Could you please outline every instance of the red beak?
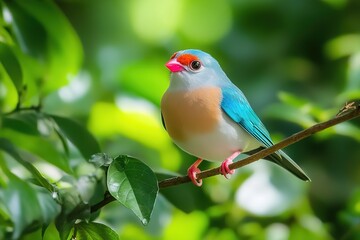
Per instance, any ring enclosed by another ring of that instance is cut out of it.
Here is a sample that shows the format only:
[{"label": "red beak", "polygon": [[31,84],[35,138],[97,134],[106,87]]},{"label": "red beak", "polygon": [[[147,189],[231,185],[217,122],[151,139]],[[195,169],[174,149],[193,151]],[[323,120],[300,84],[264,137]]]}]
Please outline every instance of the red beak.
[{"label": "red beak", "polygon": [[181,63],[179,63],[176,59],[172,59],[166,63],[165,66],[172,72],[178,72],[184,70],[184,68]]}]

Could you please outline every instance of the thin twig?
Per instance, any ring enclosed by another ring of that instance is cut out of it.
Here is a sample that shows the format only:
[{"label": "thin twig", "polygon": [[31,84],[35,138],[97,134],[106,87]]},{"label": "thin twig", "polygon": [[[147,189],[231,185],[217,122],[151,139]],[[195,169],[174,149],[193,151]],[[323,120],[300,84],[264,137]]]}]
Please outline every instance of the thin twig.
[{"label": "thin twig", "polygon": [[15,109],[9,112],[3,114],[6,116],[8,116],[15,113],[25,111],[31,111],[40,112],[40,111],[42,107],[41,105],[37,105],[26,107],[21,107],[18,105]]},{"label": "thin twig", "polygon": [[101,201],[91,206],[90,211],[92,213],[93,213],[102,208],[102,207],[115,200],[115,198],[111,196],[109,192],[106,192],[104,196],[104,199]]},{"label": "thin twig", "polygon": [[[237,169],[256,161],[265,157],[279,150],[299,141],[312,135],[316,133],[343,122],[356,118],[360,116],[360,105],[355,105],[350,103],[340,110],[340,114],[339,114],[334,118],[327,121],[316,124],[313,126],[297,133],[270,147],[262,150],[241,160],[230,165],[229,166],[230,169]],[[174,186],[185,183],[190,182],[190,178],[187,176],[180,176],[163,180],[158,183],[160,189],[169,187]],[[206,178],[220,174],[220,167],[215,168],[203,171],[197,174],[197,179],[202,179]],[[102,201],[91,207],[91,212],[95,212],[101,208],[115,199],[111,196],[106,196]]]}]

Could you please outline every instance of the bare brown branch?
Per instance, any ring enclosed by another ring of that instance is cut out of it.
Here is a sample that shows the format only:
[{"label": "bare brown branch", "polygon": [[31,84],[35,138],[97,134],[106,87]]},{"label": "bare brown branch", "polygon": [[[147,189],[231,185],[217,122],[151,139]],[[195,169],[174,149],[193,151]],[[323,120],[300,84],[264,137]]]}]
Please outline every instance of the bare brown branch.
[{"label": "bare brown branch", "polygon": [[[316,133],[343,122],[360,116],[360,105],[355,105],[351,103],[345,106],[336,117],[327,121],[319,123],[311,127],[299,132],[268,148],[262,150],[254,154],[249,156],[242,160],[229,165],[229,169],[237,169],[244,166],[263,158],[277,151],[312,135]],[[188,182],[190,182],[189,176],[181,176],[163,180],[159,184],[159,188],[164,188]],[[220,167],[215,168],[203,171],[197,175],[197,179],[202,179],[210,177],[216,175],[220,174]]]},{"label": "bare brown branch", "polygon": [[[314,134],[324,130],[340,123],[356,118],[360,116],[360,105],[353,103],[347,103],[339,112],[336,117],[327,121],[319,123],[311,127],[299,132],[268,148],[262,150],[254,154],[247,157],[240,161],[234,163],[229,166],[230,169],[237,169],[256,161],[265,157],[279,150],[297,142]],[[180,176],[163,180],[158,183],[160,188],[165,188],[185,183],[190,182],[189,176]],[[197,176],[198,179],[202,179],[206,178],[220,174],[220,168],[218,167],[200,172]],[[106,196],[102,201],[91,207],[91,212],[95,212],[107,204],[115,199],[111,196]]]}]

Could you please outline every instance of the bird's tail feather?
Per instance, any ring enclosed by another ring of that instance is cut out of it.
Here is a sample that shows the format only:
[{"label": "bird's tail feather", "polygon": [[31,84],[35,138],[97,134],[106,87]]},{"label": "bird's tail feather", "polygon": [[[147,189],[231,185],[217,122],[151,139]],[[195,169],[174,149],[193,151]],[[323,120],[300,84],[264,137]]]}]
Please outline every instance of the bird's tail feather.
[{"label": "bird's tail feather", "polygon": [[277,164],[286,169],[302,180],[307,181],[311,181],[310,179],[307,175],[286,153],[281,150],[280,150],[275,153],[269,156],[269,160],[272,161]]},{"label": "bird's tail feather", "polygon": [[[280,150],[264,158],[267,160],[269,160],[273,162],[286,169],[296,176],[302,180],[307,181],[311,181],[311,180],[307,175],[286,153],[281,150]],[[247,152],[245,153],[247,154],[253,154],[263,149],[263,147],[257,149]]]}]

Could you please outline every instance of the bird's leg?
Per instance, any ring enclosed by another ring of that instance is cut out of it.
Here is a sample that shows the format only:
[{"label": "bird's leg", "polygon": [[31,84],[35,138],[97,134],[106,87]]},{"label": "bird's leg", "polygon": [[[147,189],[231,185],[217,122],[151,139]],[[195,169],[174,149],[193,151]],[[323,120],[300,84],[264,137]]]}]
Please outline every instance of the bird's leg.
[{"label": "bird's leg", "polygon": [[220,169],[220,173],[226,178],[228,178],[228,176],[226,175],[230,174],[230,175],[234,173],[235,171],[229,168],[229,165],[233,163],[233,160],[242,152],[240,151],[236,151],[229,157],[222,162]]},{"label": "bird's leg", "polygon": [[187,173],[188,171],[188,176],[195,185],[200,187],[202,184],[202,179],[197,179],[196,175],[202,171],[198,168],[199,165],[202,161],[203,160],[199,158],[189,167]]}]

